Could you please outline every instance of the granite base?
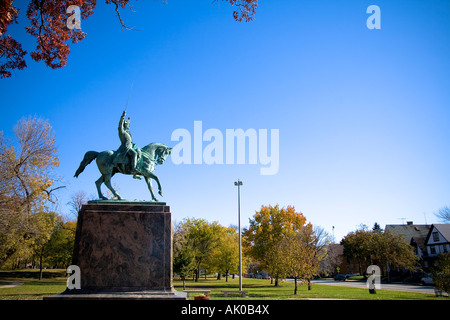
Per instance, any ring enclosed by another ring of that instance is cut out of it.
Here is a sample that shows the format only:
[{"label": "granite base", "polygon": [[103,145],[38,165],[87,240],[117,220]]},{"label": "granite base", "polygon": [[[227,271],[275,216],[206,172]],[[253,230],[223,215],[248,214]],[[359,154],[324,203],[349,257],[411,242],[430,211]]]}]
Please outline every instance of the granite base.
[{"label": "granite base", "polygon": [[186,298],[185,294],[177,292],[173,289],[172,280],[172,225],[170,207],[163,203],[123,201],[93,201],[83,206],[78,216],[74,250],[72,264],[80,267],[80,279],[81,289],[68,289],[63,293],[45,299],[181,299]]}]

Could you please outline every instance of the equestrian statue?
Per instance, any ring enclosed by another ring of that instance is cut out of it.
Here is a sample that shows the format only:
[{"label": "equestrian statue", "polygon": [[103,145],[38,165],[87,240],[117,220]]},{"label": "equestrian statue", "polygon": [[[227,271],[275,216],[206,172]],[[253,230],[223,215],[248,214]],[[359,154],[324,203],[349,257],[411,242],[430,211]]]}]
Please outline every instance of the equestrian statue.
[{"label": "equestrian statue", "polygon": [[172,148],[160,143],[151,143],[140,149],[132,142],[132,137],[130,131],[130,118],[125,121],[126,111],[123,112],[119,122],[118,131],[121,144],[117,151],[110,150],[101,152],[91,151],[86,152],[84,157],[74,176],[77,177],[82,173],[86,166],[96,159],[97,166],[102,176],[95,182],[100,200],[108,200],[103,195],[100,187],[103,182],[117,199],[121,200],[122,198],[114,189],[111,184],[111,177],[117,172],[128,175],[133,175],[134,178],[139,179],[143,176],[150,191],[153,201],[158,201],[154,196],[151,179],[154,179],[158,185],[158,193],[162,196],[161,185],[159,179],[153,172],[155,169],[156,164],[163,164],[167,157],[170,155]]}]

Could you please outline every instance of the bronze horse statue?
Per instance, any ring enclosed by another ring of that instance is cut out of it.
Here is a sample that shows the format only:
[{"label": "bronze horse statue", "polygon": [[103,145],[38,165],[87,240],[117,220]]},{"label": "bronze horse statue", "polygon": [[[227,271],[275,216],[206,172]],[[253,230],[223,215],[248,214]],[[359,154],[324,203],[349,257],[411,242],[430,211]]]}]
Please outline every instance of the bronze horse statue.
[{"label": "bronze horse statue", "polygon": [[154,197],[151,181],[152,178],[157,182],[159,190],[158,193],[162,196],[161,184],[158,177],[153,172],[155,169],[156,164],[163,164],[167,157],[170,155],[172,148],[160,143],[151,143],[141,149],[137,149],[137,161],[136,166],[137,172],[132,170],[130,162],[120,163],[116,163],[115,159],[117,155],[118,151],[114,151],[110,150],[101,152],[91,151],[86,152],[84,157],[74,176],[75,177],[82,173],[86,166],[96,159],[97,166],[102,176],[95,182],[97,189],[99,198],[103,200],[108,200],[103,195],[100,187],[103,182],[117,199],[121,200],[122,198],[114,189],[111,184],[111,178],[117,172],[128,175],[132,175],[140,179],[140,174],[144,177],[151,194],[153,201],[159,201]]}]

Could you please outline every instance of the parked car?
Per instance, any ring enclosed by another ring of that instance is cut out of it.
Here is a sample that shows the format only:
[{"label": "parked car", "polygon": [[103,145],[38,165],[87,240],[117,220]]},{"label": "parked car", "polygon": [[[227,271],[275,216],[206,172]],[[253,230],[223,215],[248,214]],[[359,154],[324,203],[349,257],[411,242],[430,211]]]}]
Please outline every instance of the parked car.
[{"label": "parked car", "polygon": [[425,276],[421,278],[421,281],[422,285],[434,285],[434,281],[432,277],[432,274],[430,273],[428,273],[424,275]]},{"label": "parked car", "polygon": [[360,273],[349,273],[347,274],[346,275],[347,280],[350,276],[351,277],[360,276]]},{"label": "parked car", "polygon": [[258,272],[257,276],[256,277],[256,278],[261,279],[271,279],[269,274],[265,272]]},{"label": "parked car", "polygon": [[346,279],[346,275],[341,274],[337,274],[334,278],[335,281],[345,281]]}]

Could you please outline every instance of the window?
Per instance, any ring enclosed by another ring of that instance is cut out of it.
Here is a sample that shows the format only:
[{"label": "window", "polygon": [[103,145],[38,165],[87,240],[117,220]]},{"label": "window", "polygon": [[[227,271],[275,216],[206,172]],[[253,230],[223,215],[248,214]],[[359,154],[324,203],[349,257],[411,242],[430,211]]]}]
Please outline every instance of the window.
[{"label": "window", "polygon": [[438,242],[439,240],[439,234],[438,232],[434,232],[432,233],[433,237],[433,242]]},{"label": "window", "polygon": [[435,246],[430,246],[430,254],[436,254],[436,251]]}]

